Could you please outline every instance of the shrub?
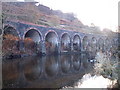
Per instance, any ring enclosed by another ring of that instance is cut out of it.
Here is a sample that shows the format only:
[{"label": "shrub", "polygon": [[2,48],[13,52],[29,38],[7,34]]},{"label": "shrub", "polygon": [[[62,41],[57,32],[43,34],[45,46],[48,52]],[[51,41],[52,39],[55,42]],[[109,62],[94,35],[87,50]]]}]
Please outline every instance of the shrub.
[{"label": "shrub", "polygon": [[119,71],[118,66],[118,61],[117,57],[111,58],[108,54],[100,52],[98,52],[96,56],[96,59],[97,61],[94,66],[95,72],[95,74],[103,75],[104,77],[112,79],[118,79],[118,69]]},{"label": "shrub", "polygon": [[19,53],[19,49],[18,44],[19,38],[18,37],[11,34],[6,34],[8,35],[3,35],[3,40],[2,44],[3,42],[2,46],[3,56],[8,55],[15,54]]}]

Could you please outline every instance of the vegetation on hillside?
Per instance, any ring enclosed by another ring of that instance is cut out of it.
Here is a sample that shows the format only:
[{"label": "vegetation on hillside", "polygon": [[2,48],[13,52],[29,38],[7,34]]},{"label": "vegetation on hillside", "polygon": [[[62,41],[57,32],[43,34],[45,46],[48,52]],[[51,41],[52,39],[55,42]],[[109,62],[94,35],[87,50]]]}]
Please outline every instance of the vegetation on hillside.
[{"label": "vegetation on hillside", "polygon": [[[107,31],[101,32],[101,31],[99,27],[94,25],[95,26],[88,27],[90,26],[85,25],[72,13],[64,13],[59,10],[53,10],[50,8],[46,6],[39,4],[37,7],[36,4],[38,2],[6,2],[2,3],[2,5],[3,21],[12,20],[22,21],[29,22],[40,25],[43,25],[48,27],[52,27],[60,29],[72,30],[81,32],[86,33],[91,33],[102,34],[106,34],[104,35],[108,34],[108,31],[106,32]],[[109,30],[110,34],[112,33],[113,36],[113,32],[110,32]]]}]

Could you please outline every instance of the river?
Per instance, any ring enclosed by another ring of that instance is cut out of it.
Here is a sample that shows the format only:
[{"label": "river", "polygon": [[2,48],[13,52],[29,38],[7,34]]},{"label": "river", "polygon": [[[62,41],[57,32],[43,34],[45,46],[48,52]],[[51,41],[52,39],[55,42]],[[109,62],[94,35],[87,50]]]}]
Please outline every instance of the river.
[{"label": "river", "polygon": [[2,70],[3,84],[3,88],[59,88],[63,87],[67,85],[69,85],[81,78],[82,78],[83,75],[88,72],[92,72],[92,69],[93,63],[91,63],[88,61],[88,57],[87,55],[83,53],[84,54],[66,55],[68,54],[62,55],[57,55],[39,56],[33,56],[16,59],[9,59],[3,60],[2,65]]}]

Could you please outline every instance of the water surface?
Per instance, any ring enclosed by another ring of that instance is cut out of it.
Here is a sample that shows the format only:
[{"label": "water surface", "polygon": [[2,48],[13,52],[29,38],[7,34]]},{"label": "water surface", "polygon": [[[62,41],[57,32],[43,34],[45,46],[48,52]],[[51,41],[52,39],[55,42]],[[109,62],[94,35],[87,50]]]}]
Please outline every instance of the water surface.
[{"label": "water surface", "polygon": [[92,71],[92,67],[93,65],[89,62],[88,61],[88,56],[85,54],[77,54],[73,55],[59,55],[41,56],[34,56],[17,59],[13,59],[5,60],[3,62],[3,74],[2,72],[3,78],[3,88],[39,88],[59,88],[66,85],[71,83],[76,80],[80,79],[86,73]]}]

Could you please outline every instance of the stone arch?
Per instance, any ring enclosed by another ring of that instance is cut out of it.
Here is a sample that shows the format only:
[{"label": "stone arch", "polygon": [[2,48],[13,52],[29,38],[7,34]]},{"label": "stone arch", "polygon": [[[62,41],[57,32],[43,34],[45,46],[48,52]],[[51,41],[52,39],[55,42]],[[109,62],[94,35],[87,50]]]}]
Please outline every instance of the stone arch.
[{"label": "stone arch", "polygon": [[114,39],[113,38],[112,43],[113,46],[116,45],[116,40]]},{"label": "stone arch", "polygon": [[73,41],[73,50],[75,51],[79,51],[81,47],[81,40],[79,35],[77,33],[75,36],[74,34]]},{"label": "stone arch", "polygon": [[87,35],[86,37],[85,35],[82,41],[82,45],[83,49],[82,47],[83,50],[87,50],[88,44],[89,44],[88,39]]},{"label": "stone arch", "polygon": [[92,37],[91,42],[91,51],[96,51],[97,47],[97,41],[95,37]]},{"label": "stone arch", "polygon": [[10,25],[5,25],[3,29],[4,29],[3,34],[2,47],[3,51],[3,55],[6,56],[8,52],[9,53],[8,57],[10,55],[15,55],[13,54],[19,53],[19,48],[20,50],[19,43],[20,37],[18,32],[15,27],[14,27]]},{"label": "stone arch", "polygon": [[30,28],[32,29],[27,30],[27,32],[25,32],[24,36],[24,40],[25,38],[29,38],[33,40],[33,42],[38,43],[42,40],[42,36],[40,32],[36,29],[32,28],[34,29]]},{"label": "stone arch", "polygon": [[70,51],[71,49],[71,42],[70,35],[67,33],[63,33],[61,37],[61,51],[66,52]]},{"label": "stone arch", "polygon": [[115,52],[117,48],[116,49],[117,45],[116,47],[116,43],[115,39],[112,39],[111,44],[110,50],[112,53],[116,53]]},{"label": "stone arch", "polygon": [[42,37],[41,33],[36,29],[32,28],[28,30],[27,30],[24,35],[24,46],[26,50],[27,53],[40,53],[41,51],[41,45]]},{"label": "stone arch", "polygon": [[108,51],[109,51],[111,46],[110,45],[110,41],[107,37],[105,40],[105,50]]},{"label": "stone arch", "polygon": [[59,39],[57,33],[55,31],[51,30],[47,32],[45,36],[45,42],[46,52],[50,54],[51,53],[57,53],[58,51],[58,46],[59,48],[58,42],[59,44]]},{"label": "stone arch", "polygon": [[100,51],[100,50],[104,51],[104,40],[101,38],[98,39],[97,50]]},{"label": "stone arch", "polygon": [[20,38],[19,34],[15,27],[14,27],[11,25],[5,25],[3,29],[4,29],[3,34],[3,40],[4,38],[5,40],[4,35],[9,35],[7,34],[12,35],[16,37]]}]

